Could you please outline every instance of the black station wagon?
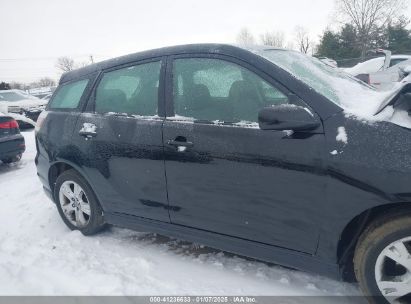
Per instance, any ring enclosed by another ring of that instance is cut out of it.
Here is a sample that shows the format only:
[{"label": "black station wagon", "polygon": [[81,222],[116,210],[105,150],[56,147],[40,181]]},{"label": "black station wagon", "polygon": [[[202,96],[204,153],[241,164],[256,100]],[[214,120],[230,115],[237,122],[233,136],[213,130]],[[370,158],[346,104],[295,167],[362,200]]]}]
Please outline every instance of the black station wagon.
[{"label": "black station wagon", "polygon": [[[335,278],[358,281],[365,294],[372,296],[375,302],[409,301],[411,293],[411,129],[386,121],[368,122],[346,112],[343,105],[351,95],[359,103],[367,103],[366,92],[373,98],[379,93],[346,74],[298,52],[260,47],[248,50],[229,45],[203,44],[172,47],[138,53],[98,63],[64,74],[45,112],[40,115],[36,131],[38,175],[66,225],[87,235],[95,234],[108,224],[158,233],[197,242],[227,251]],[[411,111],[410,88],[406,86],[382,102],[379,111],[388,106],[394,110]]]}]

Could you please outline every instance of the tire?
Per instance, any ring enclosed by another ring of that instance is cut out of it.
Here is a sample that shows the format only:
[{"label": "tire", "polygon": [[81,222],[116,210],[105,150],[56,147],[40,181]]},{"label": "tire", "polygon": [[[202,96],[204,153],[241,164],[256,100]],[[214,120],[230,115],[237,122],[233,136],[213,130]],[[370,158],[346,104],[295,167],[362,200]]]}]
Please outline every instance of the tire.
[{"label": "tire", "polygon": [[357,244],[354,255],[354,268],[356,277],[363,292],[371,304],[372,303],[384,304],[391,303],[411,303],[411,214],[402,211],[402,214],[397,214],[382,218],[375,221],[365,229]]},{"label": "tire", "polygon": [[16,156],[4,159],[1,159],[1,161],[5,164],[9,164],[20,161],[22,157],[22,153],[16,155]]},{"label": "tire", "polygon": [[103,211],[93,190],[84,178],[74,170],[67,170],[57,177],[54,189],[54,199],[59,213],[65,224],[72,230],[77,230],[81,231],[83,235],[92,235],[98,233],[106,227],[103,215]]}]

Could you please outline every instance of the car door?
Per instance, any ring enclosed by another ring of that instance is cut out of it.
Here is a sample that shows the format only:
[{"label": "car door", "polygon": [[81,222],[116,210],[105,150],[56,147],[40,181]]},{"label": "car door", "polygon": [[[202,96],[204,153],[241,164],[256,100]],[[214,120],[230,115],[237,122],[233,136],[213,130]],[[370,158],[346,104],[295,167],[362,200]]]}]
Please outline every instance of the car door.
[{"label": "car door", "polygon": [[285,88],[244,62],[223,56],[181,55],[169,59],[167,93],[168,114],[164,126],[165,163],[171,223],[177,224],[308,253],[315,253],[319,235],[318,220],[321,216],[320,204],[323,199],[325,185],[322,168],[322,159],[324,135],[321,129],[308,133],[294,133],[287,131],[264,131],[259,129],[257,119],[259,110],[267,106],[294,103],[304,106],[314,115],[307,105]]},{"label": "car door", "polygon": [[164,96],[163,91],[163,78],[164,70],[161,57],[104,71],[100,77],[89,100],[86,111],[80,115],[73,137],[78,148],[76,163],[81,164],[82,168],[103,206],[106,212],[117,212],[152,219],[169,222],[165,181],[162,133]]}]

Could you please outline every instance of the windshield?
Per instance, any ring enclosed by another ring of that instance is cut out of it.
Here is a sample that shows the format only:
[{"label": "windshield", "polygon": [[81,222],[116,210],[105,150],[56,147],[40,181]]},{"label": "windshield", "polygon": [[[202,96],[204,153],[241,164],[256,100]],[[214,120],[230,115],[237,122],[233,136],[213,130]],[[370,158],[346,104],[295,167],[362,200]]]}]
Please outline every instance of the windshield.
[{"label": "windshield", "polygon": [[383,92],[379,92],[370,86],[339,69],[328,66],[317,59],[295,51],[271,49],[255,50],[256,53],[272,62],[306,84],[317,92],[326,97],[331,101],[343,108],[348,112],[355,114],[370,116],[375,114],[388,95],[392,95],[392,91]]},{"label": "windshield", "polygon": [[27,96],[17,92],[0,92],[0,101],[9,101],[11,102],[24,100],[29,98]]}]

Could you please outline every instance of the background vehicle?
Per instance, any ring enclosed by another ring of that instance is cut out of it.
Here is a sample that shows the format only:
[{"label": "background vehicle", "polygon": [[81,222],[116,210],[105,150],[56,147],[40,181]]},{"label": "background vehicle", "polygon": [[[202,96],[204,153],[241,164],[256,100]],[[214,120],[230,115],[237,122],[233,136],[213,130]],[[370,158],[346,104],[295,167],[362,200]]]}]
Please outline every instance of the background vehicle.
[{"label": "background vehicle", "polygon": [[398,82],[398,65],[403,62],[411,59],[411,55],[392,55],[390,51],[384,50],[377,50],[373,52],[378,55],[384,55],[384,57],[380,57],[371,59],[360,63],[353,67],[344,69],[344,71],[362,80],[363,81],[376,87],[379,89],[389,89],[393,87],[393,82]]},{"label": "background vehicle", "polygon": [[332,59],[325,57],[319,57],[318,59],[330,66],[333,67],[337,68],[338,66],[338,62],[333,59]]},{"label": "background vehicle", "polygon": [[411,59],[411,55],[391,55],[391,52],[386,50],[377,50],[373,52],[378,55],[385,55],[380,57],[374,58],[360,63],[353,67],[344,69],[348,73],[355,76],[362,74],[368,74],[377,72],[385,70],[402,62]]},{"label": "background vehicle", "polygon": [[48,102],[52,96],[52,93],[50,93],[46,95],[41,98],[43,100],[44,100]]},{"label": "background vehicle", "polygon": [[9,163],[16,162],[20,160],[22,155],[25,150],[25,142],[24,138],[20,133],[19,126],[17,122],[13,118],[6,115],[0,113],[0,160],[4,163]]},{"label": "background vehicle", "polygon": [[52,86],[53,87],[41,87],[29,89],[28,92],[31,96],[34,96],[40,99],[45,99],[43,98],[50,95],[55,91],[56,87]]},{"label": "background vehicle", "polygon": [[[48,102],[29,95],[21,92],[20,90],[0,90],[0,106],[7,107],[8,109],[7,111],[11,113],[15,113],[23,115],[29,118],[34,121],[36,121],[39,115],[44,109]],[[23,126],[27,126],[30,125],[21,120],[17,121]]]},{"label": "background vehicle", "polygon": [[[409,85],[386,96],[345,73],[297,52],[266,48],[247,50],[231,46],[206,44],[174,47],[138,53],[92,65],[63,75],[58,88],[47,108],[40,116],[36,130],[36,163],[39,177],[47,194],[53,199],[63,220],[70,229],[76,229],[87,235],[97,233],[108,223],[139,230],[152,231],[295,268],[319,273],[336,278],[352,279],[355,275],[366,295],[402,297],[411,291],[404,288],[401,279],[411,274],[408,262],[411,228],[410,186],[411,168],[410,154],[411,130],[388,121],[381,121],[369,124],[346,112],[350,105],[365,103],[361,110],[370,109],[369,116],[391,104],[397,112],[411,106]],[[392,247],[398,248],[400,255],[389,254]]]},{"label": "background vehicle", "polygon": [[409,72],[406,72],[407,68],[411,70],[411,59],[401,62],[387,69],[387,70],[369,74],[368,78],[369,78],[368,82],[372,85],[381,90],[385,90],[390,89],[394,87],[396,83],[401,82],[407,75],[408,77]]}]

